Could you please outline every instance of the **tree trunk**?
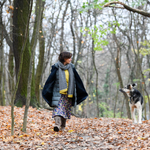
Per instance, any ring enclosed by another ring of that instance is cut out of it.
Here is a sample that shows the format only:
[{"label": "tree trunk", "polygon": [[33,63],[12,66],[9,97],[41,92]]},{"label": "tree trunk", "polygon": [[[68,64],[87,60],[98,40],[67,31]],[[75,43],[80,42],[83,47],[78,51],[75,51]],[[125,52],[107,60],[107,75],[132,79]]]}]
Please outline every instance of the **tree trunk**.
[{"label": "tree trunk", "polygon": [[39,8],[37,20],[38,20],[37,23],[36,32],[34,40],[34,42],[31,53],[30,65],[29,70],[28,84],[27,89],[27,97],[25,109],[24,115],[23,126],[23,132],[26,132],[27,119],[29,104],[30,106],[31,91],[32,76],[33,66],[35,51],[36,46],[37,42],[37,40],[39,32],[40,22],[41,14],[42,0],[39,0]]},{"label": "tree trunk", "polygon": [[74,11],[73,10],[71,1],[68,2],[70,2],[71,14],[71,18],[70,27],[72,35],[72,38],[73,42],[72,40],[73,44],[73,53],[72,62],[74,65],[75,59],[76,50],[75,39],[75,35],[73,25],[73,13]]},{"label": "tree trunk", "polygon": [[[94,39],[92,39],[92,57],[95,73],[96,71],[96,88],[95,86],[96,92],[96,103],[97,107],[96,105],[97,111],[97,117],[99,117],[99,105],[98,92],[98,72],[95,61],[95,54],[94,47],[95,47],[94,43]],[[94,26],[96,26],[97,19],[97,15],[95,10],[93,14],[93,15],[95,19],[94,22]]]},{"label": "tree trunk", "polygon": [[114,111],[114,119],[116,116],[116,108],[118,97],[119,89],[117,85],[117,90],[115,98]]},{"label": "tree trunk", "polygon": [[[5,105],[6,101],[5,103],[6,92],[8,91],[5,91],[6,81],[6,70],[5,66],[6,68],[5,63],[3,65],[4,70],[3,68],[3,81],[2,90],[3,94],[2,92],[3,97],[2,102],[2,106],[6,106]],[[3,62],[5,62],[5,58],[4,58]]]},{"label": "tree trunk", "polygon": [[36,98],[39,104],[40,104],[40,100],[39,96],[40,96],[39,94],[40,90],[39,92],[40,88],[40,83],[42,75],[43,66],[44,58],[45,43],[45,39],[43,33],[43,29],[42,24],[43,16],[42,18],[44,9],[45,1],[43,1],[42,4],[42,9],[40,23],[40,27],[39,31],[40,29],[39,38],[39,56],[38,60],[39,60],[37,67],[35,79],[36,83],[35,81],[35,90]]},{"label": "tree trunk", "polygon": [[94,40],[92,40],[92,58],[93,56],[92,60],[93,58],[93,63],[96,74],[96,88],[95,86],[96,92],[96,104],[97,106],[96,105],[97,111],[97,115],[95,116],[99,117],[99,105],[98,92],[98,71],[96,67],[95,58],[94,44]]},{"label": "tree trunk", "polygon": [[122,102],[121,110],[119,111],[121,111],[120,118],[122,118],[123,114],[124,103],[124,99]]},{"label": "tree trunk", "polygon": [[[3,105],[3,87],[2,89],[3,85],[3,56],[4,58],[3,54],[4,56],[3,52],[4,54],[3,49],[3,34],[2,19],[2,7],[1,5],[0,13],[0,105]],[[0,3],[1,4],[1,1]]]},{"label": "tree trunk", "polygon": [[14,18],[10,17],[10,38],[8,37],[10,42],[9,42],[11,46],[8,47],[10,47],[9,54],[9,60],[8,65],[9,75],[8,79],[9,81],[8,85],[9,83],[9,88],[10,96],[12,99],[12,94],[14,90],[14,74],[15,76],[14,69],[14,57],[12,45],[12,42],[11,42],[13,38],[13,33],[12,35],[13,27],[13,19]]},{"label": "tree trunk", "polygon": [[64,21],[66,14],[68,8],[69,0],[67,0],[66,8],[65,9],[63,15],[62,21],[61,25],[62,23],[61,27],[61,31],[60,44],[60,53],[63,52],[63,45],[64,31]]},{"label": "tree trunk", "polygon": [[[29,28],[29,22],[32,9],[33,1],[31,1],[31,5],[29,4],[30,5],[29,12],[27,15],[28,16],[27,18],[27,22],[25,28],[24,36],[24,40],[22,44],[22,47],[19,48],[21,48],[20,53],[20,58],[15,60],[19,61],[18,60],[20,61],[18,62],[19,64],[18,66],[19,68],[16,67],[16,72],[18,72],[17,75],[17,80],[13,95],[11,101],[11,135],[14,135],[14,103],[16,96],[16,95],[18,88],[19,83],[22,69],[23,63],[23,57],[25,50],[26,45],[28,38],[29,34],[28,36],[29,30],[28,32]],[[14,42],[15,37],[16,39],[17,41],[17,36],[16,38],[14,34],[13,35],[13,46],[15,49],[16,43],[17,45],[16,41]],[[14,10],[14,13],[17,17],[18,13],[18,10],[17,8],[16,13]],[[13,33],[17,32],[14,30],[17,30],[13,28]],[[18,6],[17,4],[14,4],[14,6]],[[14,2],[17,3],[17,0]],[[14,23],[16,18],[13,21]],[[13,7],[15,8],[17,7]],[[15,25],[14,27],[16,27]]]},{"label": "tree trunk", "polygon": [[13,51],[11,50],[9,50],[9,57],[8,68],[10,77],[9,78],[9,86],[10,92],[11,94],[14,89],[14,61],[13,63],[14,58]]},{"label": "tree trunk", "polygon": [[[34,65],[35,67],[35,63],[33,59],[33,66],[32,77],[31,92],[31,96],[30,105],[34,107],[37,107],[37,100],[35,90],[35,85],[36,87],[35,83],[36,84],[35,80],[36,82],[35,77],[35,69]],[[31,49],[32,51],[33,47],[35,39],[37,32],[36,34],[37,28],[37,27],[39,20],[38,21],[39,6],[40,0],[37,0],[36,3],[35,12],[35,16],[36,16],[34,21],[34,25],[32,37],[31,42]],[[39,30],[38,32],[40,32]]]},{"label": "tree trunk", "polygon": [[[23,1],[18,0],[14,0],[14,8],[15,8],[13,12],[13,48],[15,60],[16,80],[18,77],[18,76],[20,65],[20,61],[21,57],[20,57],[22,49],[22,46],[24,42],[26,37],[25,36],[26,33],[24,32],[29,32],[28,28],[26,31],[26,25],[27,27],[29,23],[28,21],[28,17],[30,9],[30,2],[31,4],[32,0],[21,0]],[[25,105],[27,92],[27,78],[29,71],[30,53],[29,34],[30,33],[27,33],[28,37],[27,37],[24,50],[25,52],[23,56],[23,65],[22,67],[20,79],[16,96],[15,102],[17,106],[20,106]]]},{"label": "tree trunk", "polygon": [[[114,35],[114,41],[116,42],[117,48],[117,55],[115,64],[116,66],[116,71],[118,78],[118,79],[120,83],[121,88],[123,88],[123,83],[120,71],[119,59],[120,57],[120,46],[118,42],[115,33]],[[128,98],[126,94],[124,94],[126,102],[127,115],[129,119],[130,118],[131,120],[131,115],[129,105]]]}]

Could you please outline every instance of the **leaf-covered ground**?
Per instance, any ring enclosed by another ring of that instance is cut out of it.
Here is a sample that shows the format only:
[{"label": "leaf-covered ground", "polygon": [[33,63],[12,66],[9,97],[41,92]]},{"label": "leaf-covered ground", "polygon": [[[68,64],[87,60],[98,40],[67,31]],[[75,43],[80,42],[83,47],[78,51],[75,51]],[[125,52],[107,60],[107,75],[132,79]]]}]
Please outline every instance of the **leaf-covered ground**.
[{"label": "leaf-covered ground", "polygon": [[16,149],[21,150],[28,149],[28,150],[32,149],[36,149],[40,150],[44,149],[49,150],[53,149],[56,150],[71,150],[75,149],[80,150],[84,150],[105,149],[103,150],[112,149],[120,149],[127,150],[132,149],[136,150],[140,149],[144,150],[145,149],[150,149],[150,121],[145,121],[141,124],[133,124],[131,120],[127,119],[121,119],[99,118],[77,118],[73,116],[70,120],[67,121],[67,126],[64,132],[54,132],[53,129],[54,122],[52,118],[52,112],[48,110],[38,110],[31,107],[29,108],[28,117],[27,133],[21,132],[23,121],[24,108],[19,108],[15,107],[15,131],[14,136],[10,136],[11,132],[11,119],[10,115],[11,107],[9,106],[3,106],[5,107],[0,106],[0,114],[1,118],[0,125],[0,149],[3,150],[3,149],[10,150]]}]

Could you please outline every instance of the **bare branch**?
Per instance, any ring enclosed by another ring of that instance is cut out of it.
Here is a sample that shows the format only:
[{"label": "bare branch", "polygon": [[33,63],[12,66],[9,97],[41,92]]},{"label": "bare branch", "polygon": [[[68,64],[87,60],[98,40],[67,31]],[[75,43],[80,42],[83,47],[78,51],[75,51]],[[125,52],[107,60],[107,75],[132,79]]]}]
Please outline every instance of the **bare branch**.
[{"label": "bare branch", "polygon": [[123,6],[123,8],[124,8],[132,12],[140,14],[147,17],[150,17],[150,13],[148,13],[148,12],[137,9],[131,7],[121,2],[117,1],[114,1],[110,2],[104,5],[103,7],[115,7],[116,9],[116,6],[111,6],[114,4],[119,4]]},{"label": "bare branch", "polygon": [[124,7],[114,6],[110,6],[112,5],[106,7],[110,7],[122,9],[126,9]]},{"label": "bare branch", "polygon": [[4,33],[4,37],[6,40],[6,41],[12,51],[13,49],[13,47],[12,42],[8,34],[4,25],[2,24],[3,31]]}]

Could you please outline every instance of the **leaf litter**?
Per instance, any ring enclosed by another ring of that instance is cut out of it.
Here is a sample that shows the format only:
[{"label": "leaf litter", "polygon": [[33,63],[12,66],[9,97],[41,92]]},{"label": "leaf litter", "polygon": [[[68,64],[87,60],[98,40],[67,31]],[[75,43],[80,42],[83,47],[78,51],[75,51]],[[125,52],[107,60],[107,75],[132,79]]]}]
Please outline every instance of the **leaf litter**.
[{"label": "leaf litter", "polygon": [[22,132],[24,109],[25,108],[15,107],[14,111],[15,117],[15,127],[14,136],[11,136],[11,106],[0,106],[0,114],[1,118],[0,125],[0,141],[1,149],[21,150],[28,149],[35,149],[42,150],[46,149],[63,150],[73,149],[82,150],[98,150],[96,149],[113,150],[119,149],[126,150],[133,149],[139,150],[150,149],[150,120],[143,121],[143,124],[133,124],[131,119],[111,118],[79,118],[72,116],[71,119],[67,120],[67,124],[65,130],[62,132],[54,132],[53,128],[54,122],[52,118],[52,112],[48,110],[44,109],[38,109],[30,107],[29,109],[28,116],[27,131],[26,133]]}]

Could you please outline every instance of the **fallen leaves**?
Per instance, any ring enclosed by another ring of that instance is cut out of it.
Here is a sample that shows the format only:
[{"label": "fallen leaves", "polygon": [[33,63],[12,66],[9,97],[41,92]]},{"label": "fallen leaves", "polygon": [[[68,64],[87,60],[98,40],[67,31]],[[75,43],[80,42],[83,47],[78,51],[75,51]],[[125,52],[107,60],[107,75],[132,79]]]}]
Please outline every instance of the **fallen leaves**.
[{"label": "fallen leaves", "polygon": [[68,130],[69,133],[73,132],[73,130]]},{"label": "fallen leaves", "polygon": [[0,145],[5,149],[55,149],[87,149],[134,149],[138,150],[150,147],[150,134],[149,136],[150,128],[150,120],[145,121],[141,124],[133,124],[130,119],[126,119],[98,118],[77,118],[73,116],[70,120],[67,120],[67,124],[66,129],[62,132],[54,132],[53,128],[54,122],[52,118],[52,111],[42,109],[38,110],[34,108],[30,107],[29,109],[28,116],[27,133],[23,133],[21,130],[23,122],[23,118],[24,108],[19,108],[15,107],[15,129],[14,136],[10,136],[11,132],[11,120],[10,113],[11,109],[10,106],[0,106],[0,114],[1,118],[0,125]]}]

